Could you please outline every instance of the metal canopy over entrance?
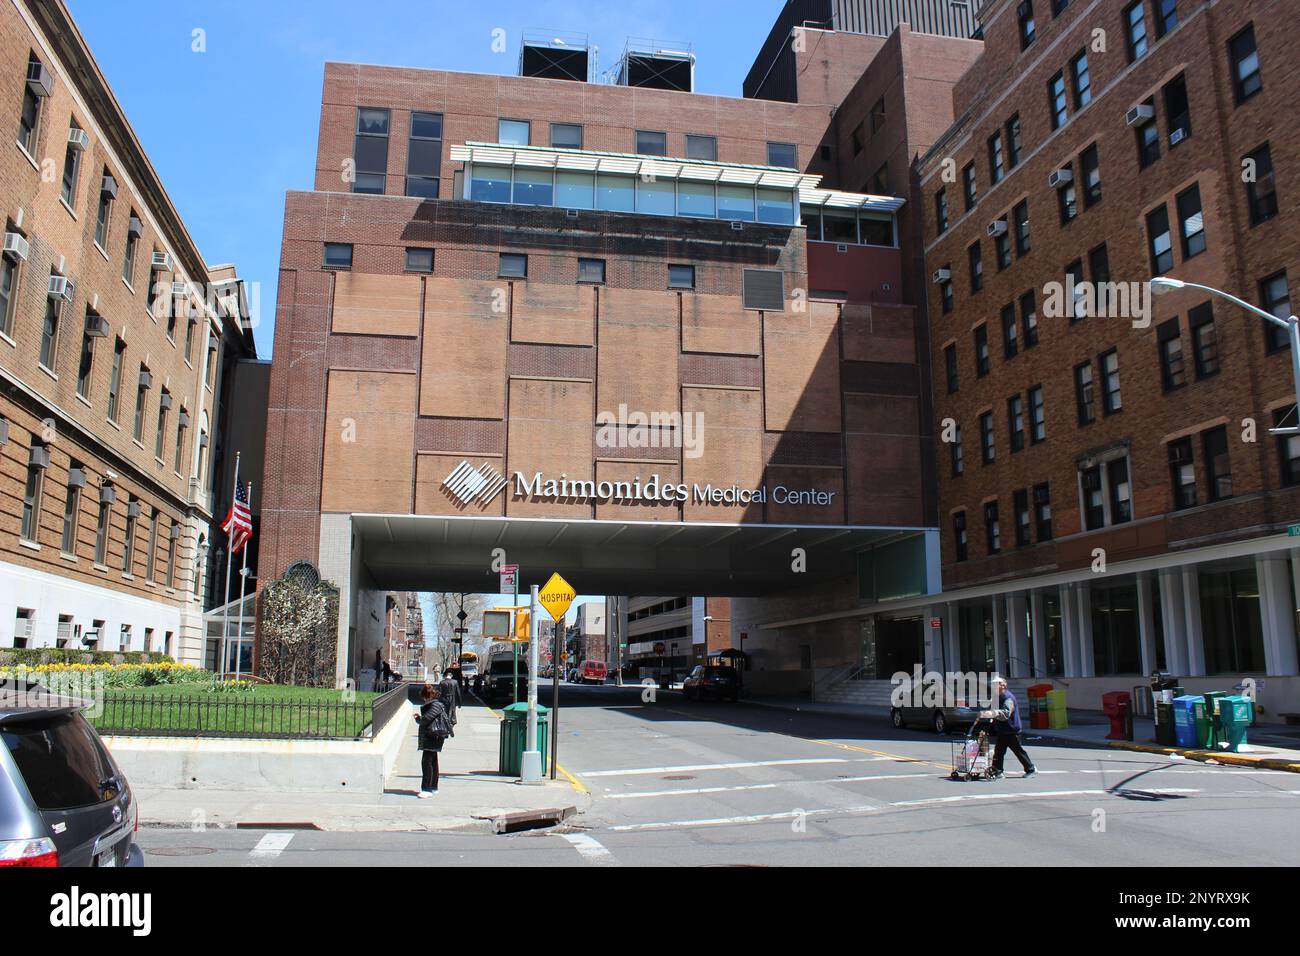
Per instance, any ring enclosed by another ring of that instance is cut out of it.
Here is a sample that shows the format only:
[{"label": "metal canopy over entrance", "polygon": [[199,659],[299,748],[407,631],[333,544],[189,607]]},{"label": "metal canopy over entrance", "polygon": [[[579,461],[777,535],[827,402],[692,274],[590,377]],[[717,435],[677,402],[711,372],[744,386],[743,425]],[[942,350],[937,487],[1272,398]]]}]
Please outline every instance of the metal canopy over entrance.
[{"label": "metal canopy over entrance", "polygon": [[[360,560],[377,586],[393,590],[494,592],[499,577],[491,567],[494,549],[503,549],[508,563],[521,565],[520,591],[557,571],[584,593],[635,593],[754,597],[830,582],[856,573],[856,555],[861,549],[924,529],[870,527],[617,521],[453,516],[352,515],[352,523]],[[792,566],[796,547],[805,551],[805,570],[796,573]]]}]

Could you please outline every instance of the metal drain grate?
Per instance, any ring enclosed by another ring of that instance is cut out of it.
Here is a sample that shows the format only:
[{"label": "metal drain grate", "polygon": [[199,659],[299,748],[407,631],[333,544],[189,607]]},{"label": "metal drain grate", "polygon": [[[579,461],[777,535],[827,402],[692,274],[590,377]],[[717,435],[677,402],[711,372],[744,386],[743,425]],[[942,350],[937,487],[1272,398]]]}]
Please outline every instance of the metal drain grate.
[{"label": "metal drain grate", "polygon": [[173,846],[171,847],[162,847],[150,848],[143,850],[147,855],[165,857],[179,857],[208,855],[216,852],[216,848],[192,846]]},{"label": "metal drain grate", "polygon": [[680,781],[696,779],[694,775],[684,774],[679,774],[675,775],[668,775],[661,778],[663,780]]}]

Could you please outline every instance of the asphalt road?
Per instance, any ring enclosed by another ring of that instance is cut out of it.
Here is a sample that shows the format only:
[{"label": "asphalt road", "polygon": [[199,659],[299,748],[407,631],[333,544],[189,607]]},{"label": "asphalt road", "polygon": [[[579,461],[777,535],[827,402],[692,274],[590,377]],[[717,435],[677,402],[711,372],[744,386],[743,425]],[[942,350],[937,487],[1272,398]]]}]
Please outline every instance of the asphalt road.
[{"label": "asphalt road", "polygon": [[679,693],[662,692],[645,701],[642,688],[564,686],[560,716],[560,764],[596,796],[593,808],[571,828],[503,836],[480,833],[361,833],[145,830],[139,834],[147,865],[343,866],[439,864],[605,866],[630,865],[964,865],[985,862],[1071,866],[1210,865],[1229,859],[1243,865],[1294,865],[1300,834],[1300,774],[1212,766],[1147,754],[1025,741],[1040,773],[1026,780],[1010,754],[1002,781],[950,781],[950,740],[925,731],[895,731],[883,721],[795,713],[752,705],[685,701]]}]

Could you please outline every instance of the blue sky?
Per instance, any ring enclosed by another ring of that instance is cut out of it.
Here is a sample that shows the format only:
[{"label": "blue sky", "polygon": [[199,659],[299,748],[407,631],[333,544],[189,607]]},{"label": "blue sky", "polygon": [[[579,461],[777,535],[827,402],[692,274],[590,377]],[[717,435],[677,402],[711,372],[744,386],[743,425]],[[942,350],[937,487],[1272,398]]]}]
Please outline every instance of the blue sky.
[{"label": "blue sky", "polygon": [[[324,61],[334,60],[508,74],[516,73],[520,34],[526,30],[587,33],[600,52],[601,69],[614,65],[628,35],[691,42],[697,55],[696,90],[739,97],[742,80],[783,3],[779,0],[666,1],[633,4],[569,0],[542,0],[472,3],[333,0],[111,0],[66,0],[96,58],[207,262],[234,262],[243,276],[260,284],[260,322],[255,332],[259,356],[270,358],[284,194],[288,189],[311,189]],[[492,32],[506,30],[506,53],[492,53]],[[206,50],[194,52],[196,29]]]}]

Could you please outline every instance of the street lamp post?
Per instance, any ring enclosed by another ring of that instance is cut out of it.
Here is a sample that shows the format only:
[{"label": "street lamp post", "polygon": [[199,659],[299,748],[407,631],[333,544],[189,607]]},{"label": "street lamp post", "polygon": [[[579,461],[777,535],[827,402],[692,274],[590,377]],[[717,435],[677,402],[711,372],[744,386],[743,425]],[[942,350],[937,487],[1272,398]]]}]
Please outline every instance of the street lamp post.
[{"label": "street lamp post", "polygon": [[1158,295],[1187,288],[1200,290],[1225,299],[1279,327],[1287,330],[1290,342],[1293,377],[1293,387],[1297,404],[1297,426],[1279,427],[1268,429],[1272,435],[1300,435],[1300,318],[1293,314],[1283,319],[1222,290],[1208,286],[1168,277],[1158,277],[1151,280],[1151,292]]}]

